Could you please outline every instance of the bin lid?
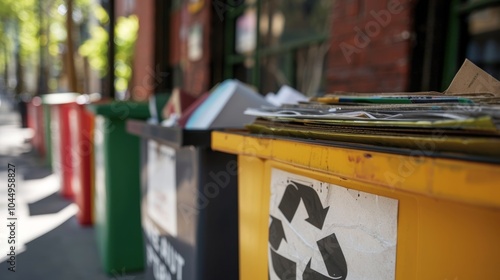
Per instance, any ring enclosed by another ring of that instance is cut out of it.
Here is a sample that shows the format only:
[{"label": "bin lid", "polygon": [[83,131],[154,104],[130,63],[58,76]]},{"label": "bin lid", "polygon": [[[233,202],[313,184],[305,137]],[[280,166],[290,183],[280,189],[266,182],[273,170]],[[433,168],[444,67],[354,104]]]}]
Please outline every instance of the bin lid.
[{"label": "bin lid", "polygon": [[105,116],[109,118],[126,120],[124,119],[146,119],[150,117],[148,103],[143,102],[119,101],[113,101],[108,103],[88,104],[86,106],[87,109],[96,115],[101,115]]},{"label": "bin lid", "polygon": [[56,105],[72,103],[76,102],[77,97],[81,94],[78,93],[70,92],[66,92],[62,93],[51,93],[42,95],[42,104],[51,105]]},{"label": "bin lid", "polygon": [[210,147],[211,143],[211,134],[212,130],[190,130],[179,127],[166,127],[155,124],[150,124],[144,121],[132,120],[128,120],[126,126],[127,131],[132,134],[137,135],[141,137],[158,141],[163,144],[176,148],[187,146]]}]

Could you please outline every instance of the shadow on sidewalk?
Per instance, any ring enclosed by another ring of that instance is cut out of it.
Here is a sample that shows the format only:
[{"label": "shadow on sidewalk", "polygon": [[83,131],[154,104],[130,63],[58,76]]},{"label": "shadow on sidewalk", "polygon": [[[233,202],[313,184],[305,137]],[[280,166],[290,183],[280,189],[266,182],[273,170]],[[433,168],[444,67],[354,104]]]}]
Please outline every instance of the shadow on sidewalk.
[{"label": "shadow on sidewalk", "polygon": [[8,265],[5,261],[0,264],[0,279],[11,280],[9,279],[24,280],[42,279],[59,280],[77,279],[86,280],[114,279],[119,280],[142,280],[143,278],[141,274],[122,275],[118,272],[110,276],[104,273],[101,267],[97,250],[94,229],[81,227],[77,222],[76,218],[72,217],[55,229],[33,241],[26,244],[26,251],[22,253],[18,253],[16,261],[16,273],[8,271]]},{"label": "shadow on sidewalk", "polygon": [[72,203],[70,200],[66,199],[56,192],[42,199],[28,205],[29,209],[30,216],[38,215],[53,214],[57,213],[65,208]]}]

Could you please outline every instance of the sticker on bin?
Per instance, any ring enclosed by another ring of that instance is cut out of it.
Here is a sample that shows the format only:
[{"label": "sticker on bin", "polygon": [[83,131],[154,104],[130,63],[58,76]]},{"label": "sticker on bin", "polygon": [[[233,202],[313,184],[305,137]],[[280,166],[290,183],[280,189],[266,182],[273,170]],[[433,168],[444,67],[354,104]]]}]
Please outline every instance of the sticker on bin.
[{"label": "sticker on bin", "polygon": [[147,208],[149,216],[158,226],[173,236],[177,238],[177,203],[175,167],[176,161],[175,159],[176,155],[175,149],[158,143],[152,140],[148,142],[148,181]]},{"label": "sticker on bin", "polygon": [[380,279],[386,280],[395,278],[395,272],[397,233],[398,201],[393,199],[351,189],[323,182],[277,169],[272,169],[269,229],[269,255],[268,259],[270,279],[334,279],[338,280],[351,279]]}]

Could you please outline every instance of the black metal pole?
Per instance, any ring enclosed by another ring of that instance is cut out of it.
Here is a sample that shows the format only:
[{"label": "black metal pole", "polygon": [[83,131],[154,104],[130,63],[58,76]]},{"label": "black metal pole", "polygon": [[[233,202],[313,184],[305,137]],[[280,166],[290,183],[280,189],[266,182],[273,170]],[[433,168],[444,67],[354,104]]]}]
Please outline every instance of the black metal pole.
[{"label": "black metal pole", "polygon": [[109,32],[108,51],[108,59],[109,71],[108,75],[109,97],[113,99],[115,98],[115,88],[114,84],[115,78],[115,54],[116,50],[114,40],[115,42],[115,0],[108,0],[109,8],[109,29],[108,34]]}]

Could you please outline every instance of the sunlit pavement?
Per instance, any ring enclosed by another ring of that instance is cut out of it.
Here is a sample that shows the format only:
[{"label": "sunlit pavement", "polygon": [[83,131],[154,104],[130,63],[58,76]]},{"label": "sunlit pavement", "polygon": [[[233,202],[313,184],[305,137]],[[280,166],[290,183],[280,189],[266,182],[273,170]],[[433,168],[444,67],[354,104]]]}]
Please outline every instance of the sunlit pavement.
[{"label": "sunlit pavement", "polygon": [[[0,279],[20,279],[24,280],[43,279],[60,280],[73,279],[122,279],[137,280],[142,279],[142,275],[123,275],[118,271],[111,276],[104,274],[101,269],[98,257],[94,231],[92,227],[80,227],[75,217],[77,206],[72,202],[61,197],[58,193],[59,188],[57,178],[36,154],[32,149],[28,140],[32,135],[32,130],[20,128],[20,122],[18,114],[12,111],[4,100],[0,106]],[[8,179],[8,164],[13,164],[15,168],[16,189],[15,196],[15,215],[16,219],[15,249],[16,255],[15,272],[9,271],[8,255],[12,244],[8,243],[10,231],[7,226],[12,220],[8,220],[8,197],[7,187]]]}]

